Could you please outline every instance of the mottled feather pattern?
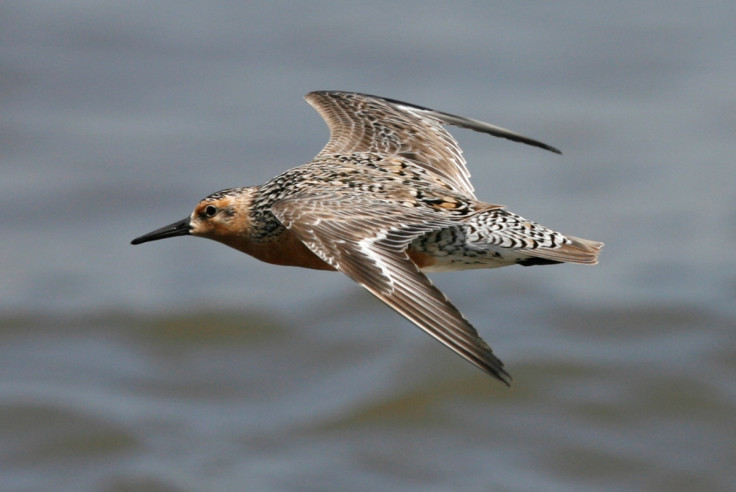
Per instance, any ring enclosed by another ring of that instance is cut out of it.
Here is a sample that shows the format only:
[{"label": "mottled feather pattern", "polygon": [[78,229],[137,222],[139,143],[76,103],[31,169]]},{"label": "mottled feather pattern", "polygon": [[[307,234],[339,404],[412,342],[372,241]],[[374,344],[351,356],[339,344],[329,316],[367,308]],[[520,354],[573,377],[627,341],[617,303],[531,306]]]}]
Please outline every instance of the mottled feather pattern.
[{"label": "mottled feather pattern", "polygon": [[306,98],[326,120],[331,131],[331,138],[317,157],[329,154],[349,154],[359,151],[365,151],[408,158],[421,168],[429,170],[457,191],[473,196],[473,188],[469,180],[470,176],[460,148],[454,138],[434,119],[419,116],[410,110],[403,110],[381,99],[368,96],[332,91],[310,93]]},{"label": "mottled feather pattern", "polygon": [[189,218],[135,239],[133,244],[186,234],[210,238],[270,263],[340,271],[354,280],[421,329],[481,369],[507,384],[511,380],[503,365],[475,329],[424,273],[521,264],[525,266],[569,262],[595,264],[602,244],[562,234],[475,197],[461,148],[443,125],[454,125],[559,153],[556,148],[491,124],[391,99],[339,91],[317,91],[305,97],[326,121],[331,135],[326,145],[312,161],[284,172],[260,186],[226,189],[202,199]]},{"label": "mottled feather pattern", "polygon": [[[382,205],[360,203],[344,204],[338,207],[317,197],[312,199],[283,200],[274,206],[275,215],[324,260],[360,284],[439,341],[503,381],[508,383],[508,375],[502,368],[502,364],[463,316],[415,265],[405,253],[407,245],[415,238],[427,232],[452,224],[448,219],[429,219],[428,210],[412,211],[405,213],[403,222],[394,220],[392,209]],[[365,208],[370,205],[374,213],[365,219]]]},{"label": "mottled feather pattern", "polygon": [[472,232],[468,234],[468,241],[472,243],[488,243],[507,248],[521,248],[525,249],[548,248],[556,248],[571,242],[562,234],[503,209],[495,209],[475,216],[467,222]]}]

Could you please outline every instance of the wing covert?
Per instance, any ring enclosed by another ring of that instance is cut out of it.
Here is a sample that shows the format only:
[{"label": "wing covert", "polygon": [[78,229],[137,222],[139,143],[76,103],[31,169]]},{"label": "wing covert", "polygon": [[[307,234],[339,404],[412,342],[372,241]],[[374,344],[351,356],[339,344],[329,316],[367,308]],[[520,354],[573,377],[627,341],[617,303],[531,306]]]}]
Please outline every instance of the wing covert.
[{"label": "wing covert", "polygon": [[439,289],[418,269],[405,252],[407,245],[416,237],[431,230],[449,225],[447,221],[413,211],[408,212],[388,206],[354,203],[336,205],[324,199],[285,199],[274,205],[273,212],[282,223],[293,232],[316,254],[325,261],[358,283],[421,329],[467,360],[508,385],[510,377],[499,360],[473,327]]},{"label": "wing covert", "polygon": [[330,139],[317,157],[338,154],[348,154],[358,152],[372,152],[399,156],[411,160],[421,167],[437,175],[455,190],[474,198],[474,190],[469,180],[470,176],[461,150],[456,140],[442,126],[452,125],[535,146],[558,153],[557,149],[541,142],[484,122],[433,110],[400,101],[363,94],[337,91],[317,91],[306,94],[305,99],[316,109],[326,122],[330,131]]}]

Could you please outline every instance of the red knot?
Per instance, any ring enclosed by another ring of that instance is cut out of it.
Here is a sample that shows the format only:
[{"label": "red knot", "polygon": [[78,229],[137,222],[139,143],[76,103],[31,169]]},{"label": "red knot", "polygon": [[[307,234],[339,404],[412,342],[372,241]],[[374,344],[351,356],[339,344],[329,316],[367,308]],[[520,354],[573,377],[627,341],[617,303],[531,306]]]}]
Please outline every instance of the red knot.
[{"label": "red knot", "polygon": [[554,147],[487,123],[381,97],[338,91],[319,91],[308,94],[305,99],[321,114],[330,129],[330,140],[311,162],[287,171],[259,186],[232,188],[216,192],[199,202],[189,217],[132,240],[132,245],[175,236],[191,235],[215,240],[269,263],[342,272],[433,337],[476,366],[509,385],[510,377],[487,343],[442,292],[423,273],[518,265],[542,265],[566,262],[595,265],[602,243],[562,234],[506,210],[503,206],[477,200],[460,147],[442,125],[453,125],[561,153]]}]

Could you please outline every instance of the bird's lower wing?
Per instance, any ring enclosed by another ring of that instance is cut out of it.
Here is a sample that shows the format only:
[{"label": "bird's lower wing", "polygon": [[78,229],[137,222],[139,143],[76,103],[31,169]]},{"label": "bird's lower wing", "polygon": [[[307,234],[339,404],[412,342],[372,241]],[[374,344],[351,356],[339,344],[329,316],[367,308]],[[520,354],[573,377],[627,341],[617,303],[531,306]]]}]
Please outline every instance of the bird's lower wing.
[{"label": "bird's lower wing", "polygon": [[511,378],[490,347],[450,301],[417,267],[406,254],[407,244],[420,235],[435,229],[448,226],[445,220],[436,218],[424,212],[383,204],[355,202],[337,203],[329,199],[312,197],[311,198],[282,200],[273,206],[272,210],[282,223],[293,232],[319,257],[364,287],[392,308],[449,348],[470,362],[508,385]]}]

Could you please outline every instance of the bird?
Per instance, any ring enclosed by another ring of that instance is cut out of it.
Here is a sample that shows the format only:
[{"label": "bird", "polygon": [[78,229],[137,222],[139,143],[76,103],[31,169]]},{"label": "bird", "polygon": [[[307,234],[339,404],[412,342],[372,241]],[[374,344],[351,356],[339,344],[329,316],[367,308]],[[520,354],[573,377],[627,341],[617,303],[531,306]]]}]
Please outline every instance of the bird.
[{"label": "bird", "polygon": [[310,162],[284,172],[261,185],[223,189],[202,199],[188,217],[133,239],[132,245],[178,236],[195,236],[214,240],[268,263],[342,272],[415,325],[481,370],[510,386],[511,378],[504,365],[474,327],[425,274],[430,273],[517,265],[527,266],[563,263],[596,264],[603,243],[563,234],[508,211],[504,206],[477,200],[461,148],[445,127],[450,125],[511,140],[561,154],[557,148],[488,123],[384,97],[345,91],[314,91],[304,97],[327,123],[330,134],[327,144]]}]

